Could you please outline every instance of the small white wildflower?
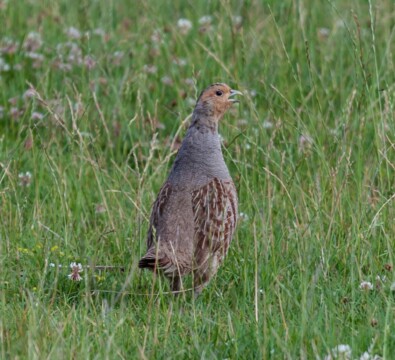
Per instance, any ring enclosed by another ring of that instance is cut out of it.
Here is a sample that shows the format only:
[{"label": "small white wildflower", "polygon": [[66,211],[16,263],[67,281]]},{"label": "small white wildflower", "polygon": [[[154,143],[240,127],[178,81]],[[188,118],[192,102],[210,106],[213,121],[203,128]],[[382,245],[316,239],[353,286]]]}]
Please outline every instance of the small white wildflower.
[{"label": "small white wildflower", "polygon": [[21,173],[18,175],[19,181],[19,186],[25,187],[29,187],[31,185],[32,177],[31,173],[28,171],[25,173]]},{"label": "small white wildflower", "polygon": [[42,62],[44,60],[44,56],[42,54],[35,52],[26,52],[25,55],[27,58],[38,61]]},{"label": "small white wildflower", "polygon": [[53,263],[49,263],[49,267],[52,267],[53,268],[57,266]]},{"label": "small white wildflower", "polygon": [[339,345],[332,350],[336,350],[338,354],[344,354],[349,357],[351,357],[352,350],[350,346],[346,344],[341,344]]},{"label": "small white wildflower", "polygon": [[23,46],[23,47],[25,51],[34,52],[41,48],[43,42],[40,34],[36,32],[29,32],[25,39]]},{"label": "small white wildflower", "polygon": [[240,212],[239,215],[239,219],[243,221],[247,221],[249,220],[249,216],[245,213],[244,212]]},{"label": "small white wildflower", "polygon": [[115,51],[112,55],[112,64],[116,66],[120,66],[123,58],[124,56],[124,52],[122,51]]},{"label": "small white wildflower", "polygon": [[81,131],[80,134],[82,138],[88,138],[93,139],[93,137],[91,133],[89,132]]},{"label": "small white wildflower", "polygon": [[299,145],[298,149],[300,153],[302,153],[310,149],[311,146],[313,142],[313,139],[308,135],[301,135],[299,138]]},{"label": "small white wildflower", "polygon": [[248,125],[249,124],[248,120],[244,119],[240,119],[237,121],[237,125],[240,127],[244,127]]},{"label": "small white wildflower", "polygon": [[395,282],[393,282],[390,287],[390,291],[395,292]]},{"label": "small white wildflower", "polygon": [[271,121],[267,120],[266,119],[263,123],[263,128],[265,129],[269,129],[273,128],[273,123]]},{"label": "small white wildflower", "polygon": [[97,214],[101,214],[106,212],[106,208],[105,207],[103,204],[97,204],[95,207],[95,213]]},{"label": "small white wildflower", "polygon": [[334,30],[342,29],[345,28],[345,24],[344,20],[338,19],[340,20],[337,20],[334,24]]},{"label": "small white wildflower", "polygon": [[96,65],[96,61],[90,56],[88,55],[84,57],[84,63],[85,67],[89,70],[93,69]]},{"label": "small white wildflower", "polygon": [[238,16],[234,16],[233,15],[232,20],[233,25],[237,27],[241,26],[243,20],[242,16],[240,16],[236,15]]},{"label": "small white wildflower", "polygon": [[187,63],[186,59],[182,58],[174,58],[173,61],[173,63],[181,67],[183,67],[187,65]]},{"label": "small white wildflower", "polygon": [[253,89],[252,88],[249,92],[249,95],[252,97],[256,97],[257,93],[257,91]]},{"label": "small white wildflower", "polygon": [[19,119],[23,113],[24,112],[17,107],[11,107],[9,112],[12,118],[15,120]]},{"label": "small white wildflower", "polygon": [[104,30],[100,28],[97,28],[93,30],[93,34],[99,36],[104,37],[106,34]]},{"label": "small white wildflower", "polygon": [[318,37],[322,40],[326,39],[328,38],[330,34],[330,30],[327,28],[319,28],[318,31]]},{"label": "small white wildflower", "polygon": [[177,21],[177,26],[181,34],[185,35],[191,30],[193,26],[191,21],[187,19],[183,18],[182,18]]},{"label": "small white wildflower", "polygon": [[34,120],[41,120],[45,117],[44,116],[42,113],[38,112],[33,112],[31,116],[31,119]]},{"label": "small white wildflower", "polygon": [[359,287],[361,290],[365,290],[368,291],[373,290],[373,284],[367,281],[362,281],[359,286]]},{"label": "small white wildflower", "polygon": [[157,67],[154,65],[144,65],[143,69],[144,71],[145,72],[149,74],[155,74],[157,71]]},{"label": "small white wildflower", "polygon": [[71,39],[80,39],[81,37],[81,33],[77,28],[73,27],[70,27],[65,30],[66,35]]},{"label": "small white wildflower", "polygon": [[69,265],[71,269],[77,268],[80,270],[78,271],[83,271],[83,269],[81,263],[71,262],[73,263],[69,263],[71,264]]},{"label": "small white wildflower", "polygon": [[165,76],[161,78],[161,82],[166,85],[173,85],[173,81],[169,76]]},{"label": "small white wildflower", "polygon": [[154,43],[162,43],[162,31],[159,29],[154,29],[154,30],[151,36],[151,41]]},{"label": "small white wildflower", "polygon": [[196,105],[196,99],[195,99],[191,97],[187,97],[185,100],[188,106],[193,107]]},{"label": "small white wildflower", "polygon": [[186,78],[184,81],[185,84],[191,87],[194,87],[195,85],[195,81],[191,78]]},{"label": "small white wildflower", "polygon": [[37,93],[35,89],[33,88],[29,88],[28,91],[27,89],[23,95],[23,97],[26,101],[26,99],[30,99],[36,97],[37,95]]},{"label": "small white wildflower", "polygon": [[245,144],[245,149],[248,150],[252,149],[251,148],[251,145],[248,143]]},{"label": "small white wildflower", "polygon": [[210,25],[212,22],[212,16],[208,15],[201,17],[198,21],[199,24],[202,25]]},{"label": "small white wildflower", "polygon": [[8,72],[10,69],[10,65],[7,64],[4,59],[0,57],[0,72]]},{"label": "small white wildflower", "polygon": [[11,97],[13,98],[9,98],[8,101],[10,104],[15,106],[18,102],[18,99],[20,98],[16,97]]},{"label": "small white wildflower", "polygon": [[72,268],[72,273],[68,275],[68,278],[73,281],[81,281],[82,279],[81,275],[79,274],[84,271],[83,270],[82,266],[80,263],[72,262],[70,265],[71,270]]},{"label": "small white wildflower", "polygon": [[352,351],[350,346],[348,345],[340,344],[332,349],[330,354],[329,354],[323,359],[326,360],[331,360],[336,359],[347,360],[352,359]]},{"label": "small white wildflower", "polygon": [[360,357],[359,359],[362,360],[371,360],[372,358],[369,352],[365,351]]}]

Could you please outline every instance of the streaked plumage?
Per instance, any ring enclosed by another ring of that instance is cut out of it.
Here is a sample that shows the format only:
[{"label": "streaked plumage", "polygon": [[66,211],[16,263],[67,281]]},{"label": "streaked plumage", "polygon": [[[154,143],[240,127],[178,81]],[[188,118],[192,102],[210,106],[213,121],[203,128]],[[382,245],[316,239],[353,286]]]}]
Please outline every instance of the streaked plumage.
[{"label": "streaked plumage", "polygon": [[229,97],[241,93],[231,89],[225,84],[213,84],[201,93],[192,116],[192,122],[184,139],[168,178],[162,187],[153,205],[147,241],[147,252],[139,263],[139,267],[160,271],[171,280],[172,291],[177,292],[180,288],[182,276],[193,274],[195,295],[198,295],[216,273],[227,252],[235,230],[237,219],[237,193],[223,158],[218,131],[218,122],[235,100]]}]

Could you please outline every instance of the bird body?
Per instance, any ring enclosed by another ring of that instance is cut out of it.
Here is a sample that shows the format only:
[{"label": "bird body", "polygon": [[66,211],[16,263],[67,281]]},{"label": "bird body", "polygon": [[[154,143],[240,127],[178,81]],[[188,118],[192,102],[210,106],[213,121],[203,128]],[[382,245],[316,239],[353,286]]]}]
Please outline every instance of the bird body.
[{"label": "bird body", "polygon": [[179,291],[182,277],[191,273],[193,274],[195,296],[198,295],[216,272],[219,266],[223,261],[235,230],[237,219],[237,193],[222,154],[220,139],[218,133],[218,123],[225,112],[235,100],[230,97],[241,92],[230,89],[226,84],[214,84],[203,91],[197,102],[192,118],[192,122],[182,143],[168,178],[162,187],[153,206],[147,240],[147,252],[139,263],[139,268],[148,268],[161,271],[170,279],[173,293]]}]

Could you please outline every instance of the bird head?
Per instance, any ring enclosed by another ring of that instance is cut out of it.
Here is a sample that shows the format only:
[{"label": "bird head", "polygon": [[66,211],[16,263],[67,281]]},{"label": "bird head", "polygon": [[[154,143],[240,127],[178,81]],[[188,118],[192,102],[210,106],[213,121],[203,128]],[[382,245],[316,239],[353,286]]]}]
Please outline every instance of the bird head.
[{"label": "bird head", "polygon": [[227,110],[231,107],[232,104],[239,101],[233,98],[234,95],[241,95],[243,94],[239,91],[231,89],[227,84],[221,83],[216,83],[211,85],[204,90],[198,98],[194,112],[202,116],[212,117],[215,121],[219,121]]}]

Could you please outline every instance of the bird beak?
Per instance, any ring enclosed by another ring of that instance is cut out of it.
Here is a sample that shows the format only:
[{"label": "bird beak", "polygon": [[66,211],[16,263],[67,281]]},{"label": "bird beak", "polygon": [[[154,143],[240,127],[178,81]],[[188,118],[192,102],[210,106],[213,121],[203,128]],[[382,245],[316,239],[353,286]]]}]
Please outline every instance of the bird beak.
[{"label": "bird beak", "polygon": [[235,99],[231,99],[232,96],[237,95],[243,95],[243,93],[237,90],[235,90],[231,89],[230,92],[230,96],[229,94],[228,100],[233,103],[235,103],[239,102],[239,101]]}]

